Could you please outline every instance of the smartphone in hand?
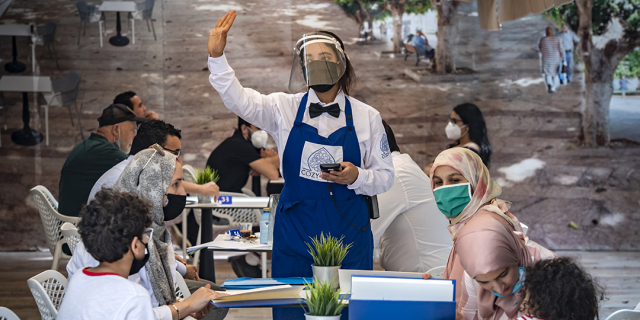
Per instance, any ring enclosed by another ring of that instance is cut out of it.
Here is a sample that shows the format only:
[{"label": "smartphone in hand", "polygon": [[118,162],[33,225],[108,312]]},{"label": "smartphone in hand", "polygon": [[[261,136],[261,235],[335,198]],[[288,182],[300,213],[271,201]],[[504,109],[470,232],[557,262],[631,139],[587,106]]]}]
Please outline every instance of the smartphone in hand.
[{"label": "smartphone in hand", "polygon": [[322,172],[326,172],[328,173],[332,171],[334,171],[341,172],[342,170],[340,163],[332,163],[328,164],[321,164],[319,165],[322,171]]}]

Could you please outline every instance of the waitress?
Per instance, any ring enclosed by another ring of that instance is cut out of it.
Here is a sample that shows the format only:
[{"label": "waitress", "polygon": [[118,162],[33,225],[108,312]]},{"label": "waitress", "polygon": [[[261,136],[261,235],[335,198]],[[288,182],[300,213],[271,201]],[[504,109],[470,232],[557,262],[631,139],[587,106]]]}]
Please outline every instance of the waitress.
[{"label": "waitress", "polygon": [[[342,268],[372,270],[373,242],[367,205],[363,196],[385,193],[393,185],[394,171],[387,139],[379,112],[370,106],[350,97],[349,92],[355,81],[355,74],[340,39],[331,32],[321,31],[303,35],[295,44],[289,89],[292,94],[278,93],[263,95],[254,90],[242,87],[223,54],[227,35],[237,15],[233,10],[218,20],[208,39],[210,83],[219,93],[226,107],[244,119],[268,132],[275,139],[281,161],[280,170],[286,180],[277,210],[274,237],[272,277],[312,277],[312,259],[305,244],[322,232],[338,237],[344,236],[344,244],[353,243],[353,247],[343,261]],[[322,172],[320,164],[340,163],[342,172]]]}]

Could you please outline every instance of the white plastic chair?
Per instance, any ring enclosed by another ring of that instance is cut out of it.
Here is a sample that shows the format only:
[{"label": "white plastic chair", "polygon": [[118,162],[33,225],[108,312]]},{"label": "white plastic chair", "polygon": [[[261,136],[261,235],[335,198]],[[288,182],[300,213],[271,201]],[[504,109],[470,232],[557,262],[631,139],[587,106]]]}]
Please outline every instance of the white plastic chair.
[{"label": "white plastic chair", "polygon": [[431,275],[432,277],[436,279],[442,279],[443,273],[446,267],[447,266],[440,266],[429,269],[426,273],[432,274]]},{"label": "white plastic chair", "polygon": [[62,235],[70,250],[73,255],[74,250],[77,245],[81,240],[81,238],[75,225],[72,224],[68,222],[67,222],[62,225],[61,230]]},{"label": "white plastic chair", "polygon": [[[187,234],[187,220],[189,209],[184,209],[182,215],[182,245],[183,257],[187,257],[187,241],[188,243]],[[183,176],[184,180],[190,182],[194,183],[196,180],[196,171],[191,165],[185,164],[183,167]],[[199,209],[193,209],[195,213],[196,210],[200,213]]]},{"label": "white plastic chair", "polygon": [[49,93],[43,93],[42,95],[47,104],[41,106],[45,111],[45,129],[46,145],[49,146],[49,108],[56,107],[67,107],[68,109],[72,125],[74,126],[73,118],[71,114],[71,106],[75,107],[76,114],[82,139],[84,140],[83,130],[81,125],[81,121],[77,104],[77,98],[81,79],[81,75],[74,71],[69,71],[63,78],[51,80],[53,92]]},{"label": "white plastic chair", "polygon": [[27,280],[27,283],[36,302],[42,318],[44,320],[52,320],[56,319],[58,311],[64,297],[67,284],[67,280],[63,275],[56,271],[52,270],[47,270]]},{"label": "white plastic chair", "polygon": [[[257,209],[226,208],[225,208],[212,208],[213,215],[219,218],[227,219],[229,222],[228,224],[220,225],[213,224],[212,227],[215,230],[227,230],[239,227],[241,223],[251,223],[255,226],[259,225],[261,211]],[[197,213],[194,209],[194,213],[197,222],[200,226],[196,243],[196,245],[201,245],[201,233],[202,229],[201,218],[201,211]],[[224,196],[228,195],[236,198],[245,197],[250,197],[247,195],[242,193],[224,192],[220,192],[220,196]],[[194,265],[198,265],[200,251],[197,251],[194,256]]]},{"label": "white plastic chair", "polygon": [[14,312],[9,309],[5,307],[0,307],[0,320],[20,320],[20,319]]},{"label": "white plastic chair", "polygon": [[640,310],[639,310],[622,309],[615,312],[609,316],[606,320],[640,320]]},{"label": "white plastic chair", "polygon": [[176,273],[176,285],[175,289],[176,297],[185,299],[189,297],[190,296],[190,292],[186,283],[183,277],[178,273]]},{"label": "white plastic chair", "polygon": [[68,222],[76,225],[81,219],[77,217],[73,217],[62,215],[57,212],[58,203],[51,194],[44,186],[38,185],[30,190],[30,194],[33,202],[37,206],[45,232],[48,246],[53,257],[53,260],[51,268],[53,270],[57,270],[59,261],[61,257],[67,259],[71,258],[62,252],[62,246],[65,242],[61,232],[61,227],[64,222]]}]

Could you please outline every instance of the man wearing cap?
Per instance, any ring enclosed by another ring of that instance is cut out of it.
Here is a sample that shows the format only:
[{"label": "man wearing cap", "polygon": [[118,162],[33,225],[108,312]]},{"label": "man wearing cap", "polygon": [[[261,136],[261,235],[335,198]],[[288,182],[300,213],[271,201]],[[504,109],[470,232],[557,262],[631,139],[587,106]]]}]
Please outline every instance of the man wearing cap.
[{"label": "man wearing cap", "polygon": [[103,110],[102,116],[98,118],[99,127],[96,133],[92,133],[89,137],[73,148],[63,166],[59,184],[59,204],[58,211],[64,215],[77,217],[82,207],[86,202],[93,185],[105,172],[126,158],[137,130],[136,122],[142,122],[147,119],[138,117],[125,106],[120,104],[113,104]]}]

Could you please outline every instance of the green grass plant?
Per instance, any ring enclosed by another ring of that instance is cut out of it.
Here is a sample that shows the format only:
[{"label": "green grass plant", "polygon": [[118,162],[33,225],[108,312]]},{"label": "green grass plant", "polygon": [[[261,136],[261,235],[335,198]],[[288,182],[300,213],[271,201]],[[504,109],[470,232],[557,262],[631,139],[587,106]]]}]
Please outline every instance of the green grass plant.
[{"label": "green grass plant", "polygon": [[306,295],[306,303],[308,310],[305,314],[313,316],[339,316],[345,306],[344,301],[344,295],[341,299],[339,289],[332,289],[332,285],[331,282],[320,282],[316,279],[314,279],[314,283],[305,283]]},{"label": "green grass plant", "polygon": [[209,166],[206,166],[205,169],[199,169],[197,168],[195,169],[196,173],[196,179],[195,183],[201,185],[211,182],[216,182],[219,180],[219,176],[217,171],[213,169]]},{"label": "green grass plant", "polygon": [[322,231],[320,237],[311,238],[312,245],[306,242],[305,243],[309,249],[308,251],[311,255],[314,261],[314,266],[341,266],[343,260],[346,256],[353,243],[347,245],[343,244],[344,234],[341,238],[333,237],[330,233],[325,237]]}]

